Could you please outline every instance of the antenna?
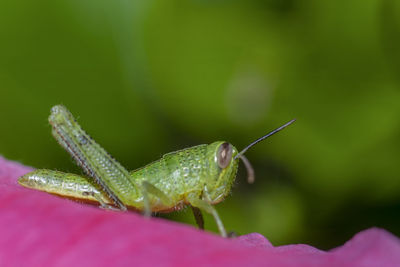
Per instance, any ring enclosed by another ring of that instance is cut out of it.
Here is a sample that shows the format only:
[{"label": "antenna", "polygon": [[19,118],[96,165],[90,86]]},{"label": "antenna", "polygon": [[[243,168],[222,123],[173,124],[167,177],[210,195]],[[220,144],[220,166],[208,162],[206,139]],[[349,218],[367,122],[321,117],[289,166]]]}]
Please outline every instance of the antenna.
[{"label": "antenna", "polygon": [[259,138],[246,147],[234,157],[234,160],[241,156],[250,148],[260,142],[276,133],[280,131],[291,124],[297,120],[295,119],[294,119],[290,121],[276,129],[265,135]]}]

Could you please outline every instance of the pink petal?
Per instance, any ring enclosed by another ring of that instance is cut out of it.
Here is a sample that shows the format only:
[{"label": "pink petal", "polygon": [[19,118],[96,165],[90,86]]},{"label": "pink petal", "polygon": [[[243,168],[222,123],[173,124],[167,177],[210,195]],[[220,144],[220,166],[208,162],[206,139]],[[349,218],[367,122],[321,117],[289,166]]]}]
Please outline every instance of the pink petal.
[{"label": "pink petal", "polygon": [[381,229],[369,229],[358,234],[344,245],[327,253],[306,245],[293,245],[274,247],[262,235],[255,233],[230,240],[208,233],[199,231],[190,226],[156,218],[147,219],[138,214],[106,211],[93,207],[66,200],[40,192],[23,188],[16,183],[17,178],[31,169],[14,162],[8,161],[0,157],[0,266],[157,266],[181,266],[185,265],[198,266],[206,265],[225,266],[339,266],[400,266],[400,242],[398,238]]}]

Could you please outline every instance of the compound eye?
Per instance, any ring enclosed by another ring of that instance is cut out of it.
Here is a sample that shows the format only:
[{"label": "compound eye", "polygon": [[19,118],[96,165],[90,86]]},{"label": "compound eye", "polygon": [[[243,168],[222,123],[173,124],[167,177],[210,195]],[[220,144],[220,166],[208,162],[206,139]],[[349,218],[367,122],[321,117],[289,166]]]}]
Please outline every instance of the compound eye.
[{"label": "compound eye", "polygon": [[228,143],[225,142],[219,147],[217,155],[217,160],[219,167],[223,169],[227,167],[229,164],[231,160],[232,156],[232,146]]}]

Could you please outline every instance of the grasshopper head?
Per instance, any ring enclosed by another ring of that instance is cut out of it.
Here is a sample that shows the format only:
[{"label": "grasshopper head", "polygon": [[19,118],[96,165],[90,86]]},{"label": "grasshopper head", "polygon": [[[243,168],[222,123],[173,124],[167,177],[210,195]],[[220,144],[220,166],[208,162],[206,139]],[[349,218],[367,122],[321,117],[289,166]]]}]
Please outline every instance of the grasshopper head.
[{"label": "grasshopper head", "polygon": [[209,177],[210,181],[206,184],[206,189],[209,196],[212,204],[220,203],[224,198],[228,195],[231,190],[232,185],[237,173],[238,162],[239,160],[234,157],[238,154],[238,150],[232,145],[224,141],[218,141],[211,144],[207,146],[207,151],[209,162]]},{"label": "grasshopper head", "polygon": [[209,181],[207,182],[206,189],[212,204],[220,203],[229,193],[236,175],[239,159],[239,158],[243,161],[248,173],[248,183],[254,183],[254,171],[249,162],[243,154],[251,147],[283,129],[294,122],[295,118],[287,123],[259,138],[250,144],[241,151],[240,152],[232,145],[224,141],[219,141],[208,145],[207,152],[207,157],[209,160]]}]

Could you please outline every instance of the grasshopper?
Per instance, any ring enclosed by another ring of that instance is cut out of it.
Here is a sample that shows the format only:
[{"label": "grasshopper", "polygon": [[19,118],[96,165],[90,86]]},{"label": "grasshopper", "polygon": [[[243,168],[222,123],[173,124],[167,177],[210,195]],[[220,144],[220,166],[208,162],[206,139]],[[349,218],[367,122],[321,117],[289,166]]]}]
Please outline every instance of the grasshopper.
[{"label": "grasshopper", "polygon": [[97,203],[101,208],[124,211],[128,209],[143,212],[145,216],[151,216],[151,212],[170,212],[179,210],[188,204],[192,207],[195,218],[199,228],[203,229],[204,223],[201,210],[211,214],[215,220],[220,233],[223,237],[227,236],[223,223],[213,205],[219,203],[229,194],[236,175],[239,159],[243,160],[248,172],[248,180],[251,184],[254,180],[254,172],[249,162],[243,154],[252,146],[284,128],[296,120],[291,121],[255,141],[240,152],[232,145],[224,141],[219,141],[209,144],[204,144],[165,154],[161,159],[136,170],[129,172],[89,136],[80,126],[69,111],[62,104],[52,107],[49,121],[52,127],[52,134],[58,142],[73,158],[83,170],[87,176],[44,169],[35,170],[19,178],[18,182],[23,186],[43,191],[64,197],[86,202]]}]

